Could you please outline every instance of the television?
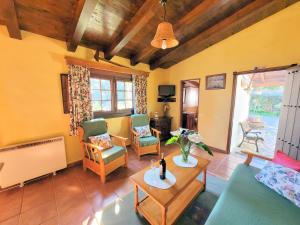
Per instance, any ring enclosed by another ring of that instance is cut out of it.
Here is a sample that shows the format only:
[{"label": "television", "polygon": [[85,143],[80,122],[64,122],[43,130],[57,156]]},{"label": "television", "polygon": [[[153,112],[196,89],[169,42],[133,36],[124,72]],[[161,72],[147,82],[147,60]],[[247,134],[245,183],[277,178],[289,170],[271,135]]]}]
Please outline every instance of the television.
[{"label": "television", "polygon": [[168,97],[175,96],[175,85],[159,85],[158,88],[158,92],[159,96],[164,97]]}]

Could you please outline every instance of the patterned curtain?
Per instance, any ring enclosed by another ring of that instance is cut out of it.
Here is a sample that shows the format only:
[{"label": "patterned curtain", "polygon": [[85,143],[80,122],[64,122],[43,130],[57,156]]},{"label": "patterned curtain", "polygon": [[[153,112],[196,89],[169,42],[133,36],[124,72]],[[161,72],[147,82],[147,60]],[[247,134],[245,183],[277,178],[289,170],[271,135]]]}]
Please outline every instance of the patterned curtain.
[{"label": "patterned curtain", "polygon": [[147,113],[147,76],[143,75],[133,75],[133,83],[135,100],[134,111],[137,114],[143,114]]},{"label": "patterned curtain", "polygon": [[69,95],[70,117],[70,135],[74,136],[78,134],[78,128],[83,121],[92,119],[92,111],[90,93],[90,71],[86,68],[81,66],[75,65],[69,65],[68,81],[69,91]]}]

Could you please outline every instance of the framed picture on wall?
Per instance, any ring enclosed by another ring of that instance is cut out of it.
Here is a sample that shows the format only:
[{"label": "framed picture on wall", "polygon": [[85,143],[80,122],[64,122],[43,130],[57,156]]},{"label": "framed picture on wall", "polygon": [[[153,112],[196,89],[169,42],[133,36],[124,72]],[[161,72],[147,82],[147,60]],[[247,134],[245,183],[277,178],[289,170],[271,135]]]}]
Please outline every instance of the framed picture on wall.
[{"label": "framed picture on wall", "polygon": [[206,76],[206,90],[210,90],[225,89],[226,85],[226,73],[224,73],[220,74],[210,75]]}]

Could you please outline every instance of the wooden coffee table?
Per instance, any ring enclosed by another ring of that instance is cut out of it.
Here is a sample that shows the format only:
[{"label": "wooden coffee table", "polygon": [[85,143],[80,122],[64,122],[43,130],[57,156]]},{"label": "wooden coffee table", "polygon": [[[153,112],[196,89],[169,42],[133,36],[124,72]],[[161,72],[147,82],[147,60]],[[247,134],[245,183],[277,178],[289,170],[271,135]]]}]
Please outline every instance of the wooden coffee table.
[{"label": "wooden coffee table", "polygon": [[[172,158],[176,155],[180,154],[180,152],[176,151],[165,158],[167,164],[167,168],[176,178],[176,184],[170,188],[165,190],[160,189],[150,186],[144,182],[144,173],[150,168],[148,167],[137,173],[131,176],[131,180],[134,184],[134,190],[135,200],[134,202],[135,210],[145,217],[151,225],[166,225],[173,224],[183,212],[186,207],[193,201],[201,191],[205,190],[206,178],[206,169],[210,161],[194,155],[192,156],[198,159],[198,163],[196,167],[192,168],[183,168],[175,165]],[[138,194],[138,189],[140,189],[146,193],[146,197],[140,200]],[[203,171],[203,180],[201,181],[197,180],[196,177]]]}]

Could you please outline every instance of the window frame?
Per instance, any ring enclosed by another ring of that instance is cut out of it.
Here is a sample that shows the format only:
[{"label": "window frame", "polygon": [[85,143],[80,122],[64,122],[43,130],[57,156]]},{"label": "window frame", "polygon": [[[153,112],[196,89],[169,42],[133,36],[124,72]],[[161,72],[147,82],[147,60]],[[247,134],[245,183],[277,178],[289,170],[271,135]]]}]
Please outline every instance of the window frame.
[{"label": "window frame", "polygon": [[130,109],[117,110],[117,81],[124,81],[124,82],[128,81],[132,82],[132,76],[130,75],[107,74],[102,74],[96,71],[91,71],[91,73],[90,78],[101,79],[110,80],[111,84],[111,111],[93,111],[93,117],[96,118],[113,118],[118,117],[129,116],[133,114],[133,108],[134,100],[132,97],[132,108]]}]

